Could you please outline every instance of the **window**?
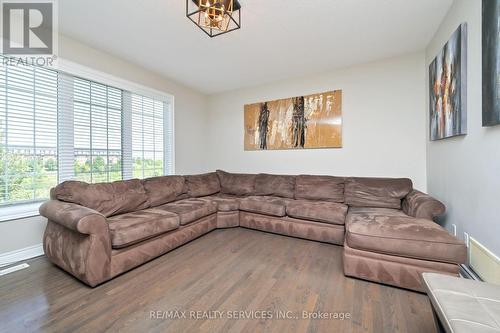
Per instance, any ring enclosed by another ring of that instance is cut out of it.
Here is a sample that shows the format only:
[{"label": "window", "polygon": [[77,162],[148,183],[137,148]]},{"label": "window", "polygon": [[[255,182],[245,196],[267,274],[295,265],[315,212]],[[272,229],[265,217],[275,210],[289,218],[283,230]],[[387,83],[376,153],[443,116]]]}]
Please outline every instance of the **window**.
[{"label": "window", "polygon": [[100,83],[53,70],[38,67],[5,65],[0,55],[0,206],[41,201],[48,199],[50,189],[62,181],[72,179],[95,183],[132,178],[142,178],[173,173],[173,126],[171,105],[168,98],[152,98]]},{"label": "window", "polygon": [[75,78],[73,82],[74,90],[74,169],[75,179],[88,182],[102,182],[113,181],[122,179],[122,146],[121,142],[122,132],[122,90],[79,78]]},{"label": "window", "polygon": [[5,65],[0,63],[0,205],[43,200],[47,198],[51,187],[56,186],[58,179],[57,136],[57,119],[58,73],[47,69],[24,66],[9,66]]},{"label": "window", "polygon": [[143,178],[162,175],[164,174],[164,103],[140,95],[132,94],[132,143],[133,175],[134,178]]}]

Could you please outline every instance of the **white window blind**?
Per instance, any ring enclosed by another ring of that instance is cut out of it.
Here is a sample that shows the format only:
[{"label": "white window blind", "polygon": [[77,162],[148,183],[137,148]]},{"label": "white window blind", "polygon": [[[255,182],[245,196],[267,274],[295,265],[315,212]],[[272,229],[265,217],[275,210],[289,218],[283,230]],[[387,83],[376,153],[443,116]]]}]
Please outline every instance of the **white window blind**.
[{"label": "white window blind", "polygon": [[74,90],[74,158],[75,179],[93,183],[121,180],[122,178],[122,90],[91,81],[79,78],[75,78],[73,82]]},{"label": "white window blind", "polygon": [[132,128],[132,142],[133,178],[143,178],[170,174],[170,164],[167,170],[165,161],[172,157],[164,155],[169,153],[165,146],[166,141],[163,139],[170,134],[164,132],[165,124],[165,120],[170,118],[166,110],[166,103],[143,96],[135,94],[131,94]]},{"label": "white window blind", "polygon": [[58,180],[57,145],[57,111],[58,89],[58,73],[54,71],[36,67],[24,66],[7,66],[3,64],[3,57],[0,57],[0,200],[0,205],[39,201],[48,198],[50,188],[56,185]]},{"label": "white window blind", "polygon": [[7,66],[1,61],[0,69],[0,206],[41,201],[48,199],[50,188],[65,180],[76,179],[92,183],[173,174],[173,128],[172,105],[165,100],[154,99],[114,87],[61,72],[30,66]]}]

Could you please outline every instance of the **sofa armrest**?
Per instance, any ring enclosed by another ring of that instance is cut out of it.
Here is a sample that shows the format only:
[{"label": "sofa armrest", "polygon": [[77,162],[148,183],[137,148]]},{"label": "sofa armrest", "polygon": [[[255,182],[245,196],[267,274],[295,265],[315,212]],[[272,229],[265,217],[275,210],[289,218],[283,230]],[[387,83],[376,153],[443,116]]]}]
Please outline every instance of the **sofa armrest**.
[{"label": "sofa armrest", "polygon": [[403,200],[402,206],[403,210],[407,215],[419,218],[427,219],[432,220],[437,217],[445,213],[446,209],[445,205],[439,201],[435,199],[429,195],[424,193],[417,190],[412,190]]},{"label": "sofa armrest", "polygon": [[107,220],[103,215],[91,209],[76,204],[63,202],[56,200],[50,200],[42,205],[39,210],[41,215],[48,219],[43,239],[43,245],[45,254],[50,261],[90,286],[95,286],[111,278],[111,254],[112,248]]},{"label": "sofa armrest", "polygon": [[41,215],[54,222],[69,229],[80,233],[89,235],[91,234],[108,233],[108,225],[105,216],[96,211],[89,208],[72,203],[63,202],[58,200],[50,200],[41,205],[39,211]]}]

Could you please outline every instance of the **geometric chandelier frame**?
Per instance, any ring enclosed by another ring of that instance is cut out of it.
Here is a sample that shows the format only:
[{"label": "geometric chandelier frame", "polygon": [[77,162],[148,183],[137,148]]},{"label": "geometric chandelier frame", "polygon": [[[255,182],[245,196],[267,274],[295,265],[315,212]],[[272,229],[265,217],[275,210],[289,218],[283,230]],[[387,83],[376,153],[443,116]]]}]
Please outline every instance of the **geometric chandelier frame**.
[{"label": "geometric chandelier frame", "polygon": [[197,26],[211,38],[222,35],[241,28],[241,6],[238,0],[186,0],[186,16]]}]

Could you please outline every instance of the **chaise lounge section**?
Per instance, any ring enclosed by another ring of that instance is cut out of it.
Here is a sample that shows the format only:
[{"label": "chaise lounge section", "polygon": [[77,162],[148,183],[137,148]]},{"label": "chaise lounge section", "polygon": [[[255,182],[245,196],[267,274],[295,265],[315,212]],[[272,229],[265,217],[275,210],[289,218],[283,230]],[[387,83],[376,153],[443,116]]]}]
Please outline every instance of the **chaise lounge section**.
[{"label": "chaise lounge section", "polygon": [[95,286],[174,249],[217,228],[242,227],[344,246],[344,271],[346,275],[423,292],[420,274],[424,272],[437,272],[458,276],[459,266],[466,258],[465,245],[431,220],[445,211],[444,205],[431,197],[413,189],[410,179],[365,178],[303,175],[238,174],[218,171],[200,175],[155,177],[142,180],[135,179],[109,183],[91,184],[75,181],[64,182],[51,190],[51,200],[41,206],[40,213],[49,220],[44,236],[44,250],[48,258],[55,264],[90,286]]}]

